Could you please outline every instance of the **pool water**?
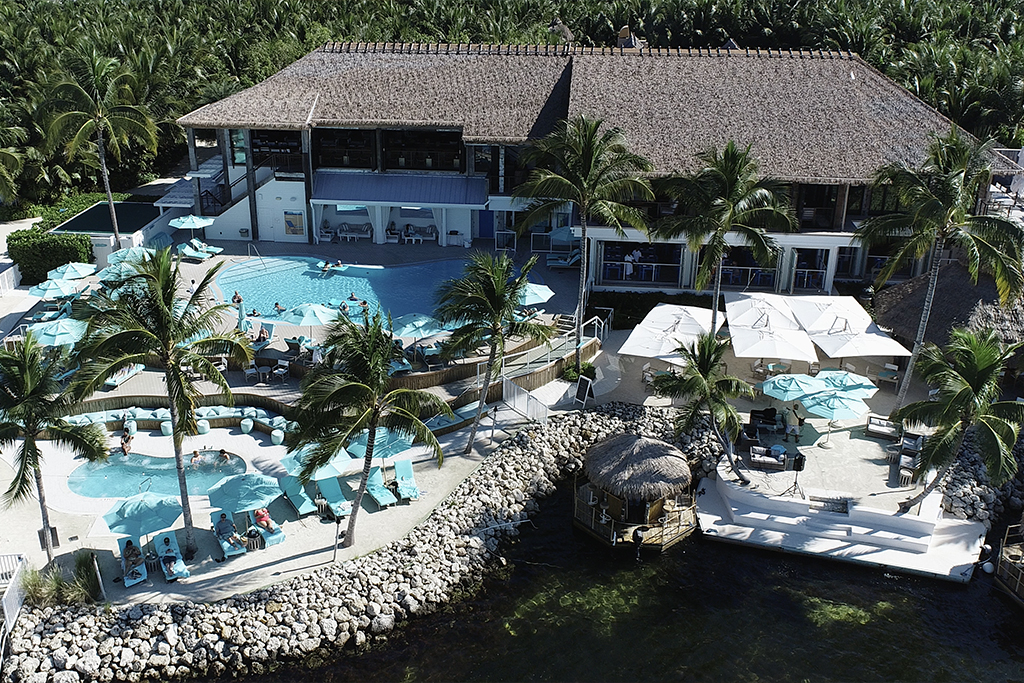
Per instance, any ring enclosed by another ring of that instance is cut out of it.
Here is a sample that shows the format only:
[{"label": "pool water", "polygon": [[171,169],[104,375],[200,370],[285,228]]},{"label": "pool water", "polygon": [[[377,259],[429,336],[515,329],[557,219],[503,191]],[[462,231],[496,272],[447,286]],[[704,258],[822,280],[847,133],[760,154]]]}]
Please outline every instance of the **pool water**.
[{"label": "pool water", "polygon": [[[119,452],[112,455],[106,462],[86,463],[75,469],[68,478],[68,485],[71,491],[81,496],[95,498],[124,498],[146,491],[166,495],[180,495],[174,457],[154,457],[132,452],[126,456]],[[206,495],[209,489],[224,477],[244,473],[247,465],[240,457],[231,455],[228,463],[219,463],[218,451],[205,450],[200,452],[204,462],[194,467],[187,466],[186,475],[190,495]],[[186,462],[191,458],[190,454],[185,453]]]},{"label": "pool water", "polygon": [[[331,271],[325,275],[316,265],[319,259],[307,257],[271,257],[249,259],[231,266],[218,275],[215,282],[228,303],[236,290],[241,294],[247,313],[254,308],[265,317],[274,319],[274,304],[278,303],[289,309],[305,303],[327,304],[331,301],[347,300],[353,291],[358,299],[367,301],[371,311],[381,310],[394,318],[411,313],[431,315],[435,307],[435,291],[444,280],[462,277],[465,261],[460,259],[401,266],[351,266],[343,271]],[[357,316],[360,307],[349,302]]]}]

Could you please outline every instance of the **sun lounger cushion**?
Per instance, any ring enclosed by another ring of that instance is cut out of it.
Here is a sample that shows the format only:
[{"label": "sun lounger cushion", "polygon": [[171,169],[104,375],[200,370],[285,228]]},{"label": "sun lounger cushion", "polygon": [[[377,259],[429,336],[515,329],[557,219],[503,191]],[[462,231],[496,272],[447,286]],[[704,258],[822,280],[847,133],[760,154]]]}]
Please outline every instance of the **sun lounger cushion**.
[{"label": "sun lounger cushion", "polygon": [[418,499],[420,495],[420,491],[416,483],[413,471],[412,462],[409,460],[394,461],[394,467],[398,493],[399,497],[406,500]]},{"label": "sun lounger cushion", "polygon": [[148,576],[148,572],[145,563],[140,564],[132,570],[129,570],[124,560],[124,553],[126,541],[131,540],[135,546],[141,548],[137,538],[124,537],[118,539],[118,544],[121,556],[122,578],[123,583],[126,588],[131,587],[147,580]]},{"label": "sun lounger cushion", "polygon": [[190,576],[190,572],[183,561],[181,552],[174,532],[165,532],[157,536],[154,540],[154,546],[158,555],[162,555],[164,551],[162,550],[165,546],[164,542],[164,538],[168,538],[170,547],[174,552],[177,558],[175,563],[169,571],[161,559],[160,565],[163,570],[165,578],[169,583]]},{"label": "sun lounger cushion", "polygon": [[[233,545],[226,540],[220,538],[214,531],[215,536],[221,548],[224,558],[243,554],[247,552],[245,544],[240,547]],[[211,513],[211,523],[215,529],[222,511],[217,511]]]},{"label": "sun lounger cushion", "polygon": [[274,531],[268,531],[264,528],[256,523],[254,511],[248,511],[248,517],[250,526],[257,529],[261,536],[262,536],[267,547],[281,543],[285,540],[286,534],[278,524],[271,519],[271,524]]},{"label": "sun lounger cushion", "polygon": [[326,500],[332,515],[336,518],[341,518],[346,517],[352,512],[352,503],[347,487],[342,487],[336,478],[330,478],[317,482],[317,487],[321,496]]},{"label": "sun lounger cushion", "polygon": [[390,505],[397,503],[397,499],[384,484],[381,470],[378,466],[371,469],[366,488],[366,492],[377,504],[380,509]]},{"label": "sun lounger cushion", "polygon": [[289,475],[284,477],[279,482],[285,497],[293,507],[300,517],[309,514],[315,513],[317,510],[315,503],[308,497],[303,486],[296,477]]}]

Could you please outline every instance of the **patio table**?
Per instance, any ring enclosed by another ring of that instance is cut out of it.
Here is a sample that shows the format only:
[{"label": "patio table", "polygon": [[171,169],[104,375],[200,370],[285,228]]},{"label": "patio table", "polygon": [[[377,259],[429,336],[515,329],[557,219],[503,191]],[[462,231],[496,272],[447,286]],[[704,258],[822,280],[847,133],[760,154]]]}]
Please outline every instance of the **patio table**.
[{"label": "patio table", "polygon": [[418,244],[422,243],[423,239],[422,235],[416,234],[409,235],[404,235],[404,242],[407,244],[411,243]]},{"label": "patio table", "polygon": [[261,382],[265,382],[268,381],[269,376],[273,368],[270,366],[259,366],[257,369]]},{"label": "patio table", "polygon": [[770,375],[781,374],[785,374],[790,370],[790,366],[782,363],[769,363],[766,366]]}]

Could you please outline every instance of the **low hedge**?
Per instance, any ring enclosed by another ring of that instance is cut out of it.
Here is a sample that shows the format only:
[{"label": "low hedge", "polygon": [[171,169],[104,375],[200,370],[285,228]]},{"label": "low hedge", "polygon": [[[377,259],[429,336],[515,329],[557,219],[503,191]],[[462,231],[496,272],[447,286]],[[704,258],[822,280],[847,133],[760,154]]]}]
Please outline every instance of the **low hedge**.
[{"label": "low hedge", "polygon": [[19,266],[23,285],[33,285],[46,280],[48,271],[70,262],[91,262],[93,258],[91,238],[83,234],[61,233],[46,233],[34,228],[12,232],[7,239],[9,257]]}]

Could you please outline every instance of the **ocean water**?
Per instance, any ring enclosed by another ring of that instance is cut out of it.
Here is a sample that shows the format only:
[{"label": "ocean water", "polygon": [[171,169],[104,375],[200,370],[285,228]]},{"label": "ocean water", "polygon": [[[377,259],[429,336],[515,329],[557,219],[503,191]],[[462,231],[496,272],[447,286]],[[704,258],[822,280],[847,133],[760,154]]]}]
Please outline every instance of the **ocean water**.
[{"label": "ocean water", "polygon": [[[99,498],[109,497],[124,498],[146,491],[161,494],[176,496],[180,493],[174,457],[155,457],[133,452],[126,456],[119,451],[104,462],[85,463],[69,474],[68,485],[71,491],[81,496]],[[187,482],[190,495],[206,495],[209,489],[224,477],[246,472],[246,464],[239,456],[231,455],[228,463],[221,462],[217,451],[202,450],[203,462],[188,470]],[[191,457],[191,453],[185,453],[186,467]]]},{"label": "ocean water", "polygon": [[838,563],[751,549],[692,537],[663,555],[643,556],[638,563],[632,551],[613,552],[572,531],[570,490],[565,486],[543,505],[532,526],[524,524],[519,541],[504,551],[512,566],[505,576],[489,579],[478,596],[438,614],[414,619],[363,655],[346,654],[314,672],[288,667],[250,681],[282,683],[306,678],[329,682],[419,681],[1024,681],[1024,613],[993,587],[990,577],[980,576],[966,586]]}]

